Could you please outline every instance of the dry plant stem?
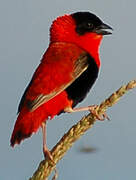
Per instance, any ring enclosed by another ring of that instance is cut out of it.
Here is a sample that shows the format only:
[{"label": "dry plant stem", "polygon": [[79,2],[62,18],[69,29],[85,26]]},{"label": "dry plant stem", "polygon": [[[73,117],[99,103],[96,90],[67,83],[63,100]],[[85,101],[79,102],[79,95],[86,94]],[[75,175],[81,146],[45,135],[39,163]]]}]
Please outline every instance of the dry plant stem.
[{"label": "dry plant stem", "polygon": [[[88,115],[84,117],[75,125],[66,133],[51,151],[53,158],[54,162],[57,163],[64,155],[77,139],[82,135],[90,128],[91,128],[96,120],[96,117],[91,114],[88,114]],[[107,99],[100,104],[96,109],[96,113],[99,115],[102,115],[107,109],[107,108],[112,106],[116,103],[117,103],[121,96],[123,96],[126,92],[135,87],[136,87],[136,80],[132,80],[134,81],[130,81],[128,84],[123,86],[114,93]],[[47,179],[47,178],[53,170],[54,170],[55,166],[49,159],[45,160],[44,160],[40,163],[38,168],[31,178],[28,180],[43,180]]]}]

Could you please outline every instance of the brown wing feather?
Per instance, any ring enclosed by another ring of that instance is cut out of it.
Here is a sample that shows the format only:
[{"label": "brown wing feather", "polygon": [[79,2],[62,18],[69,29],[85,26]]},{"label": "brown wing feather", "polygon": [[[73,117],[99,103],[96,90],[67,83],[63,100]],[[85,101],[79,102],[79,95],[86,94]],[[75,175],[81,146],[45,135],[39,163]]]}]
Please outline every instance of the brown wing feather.
[{"label": "brown wing feather", "polygon": [[74,66],[74,70],[72,74],[72,78],[70,82],[65,84],[64,84],[53,91],[49,94],[45,95],[44,94],[40,94],[36,99],[32,101],[28,101],[27,105],[30,110],[30,111],[34,111],[36,109],[40,106],[48,101],[53,98],[64,90],[74,82],[88,67],[88,58],[87,53],[83,52],[80,56],[75,62]]}]

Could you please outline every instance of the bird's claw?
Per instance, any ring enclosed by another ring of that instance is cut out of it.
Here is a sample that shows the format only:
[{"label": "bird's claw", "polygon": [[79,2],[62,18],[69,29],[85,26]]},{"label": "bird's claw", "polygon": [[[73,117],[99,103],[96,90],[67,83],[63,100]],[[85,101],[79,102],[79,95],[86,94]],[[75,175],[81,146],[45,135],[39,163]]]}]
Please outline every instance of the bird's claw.
[{"label": "bird's claw", "polygon": [[102,115],[98,115],[97,110],[96,112],[96,108],[99,106],[97,105],[93,105],[88,107],[90,112],[92,113],[90,114],[93,114],[96,118],[97,120],[104,121],[105,119],[110,120],[110,119],[106,113],[107,112],[103,112],[103,114]]},{"label": "bird's claw", "polygon": [[55,163],[53,159],[53,157],[50,151],[45,147],[44,149],[43,147],[43,152],[45,160],[47,157],[50,161],[51,159],[51,161],[55,166]]}]

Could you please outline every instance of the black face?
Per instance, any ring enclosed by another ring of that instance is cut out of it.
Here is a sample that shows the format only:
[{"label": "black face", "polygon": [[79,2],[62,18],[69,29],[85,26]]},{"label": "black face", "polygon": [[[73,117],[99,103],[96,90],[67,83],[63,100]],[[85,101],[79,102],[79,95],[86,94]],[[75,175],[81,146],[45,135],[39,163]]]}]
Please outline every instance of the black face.
[{"label": "black face", "polygon": [[98,34],[105,35],[111,34],[112,33],[105,30],[106,29],[111,29],[111,30],[113,29],[109,26],[105,24],[95,15],[89,12],[77,12],[70,15],[74,18],[74,19],[76,23],[76,31],[79,35],[83,35],[88,32],[94,32]]}]

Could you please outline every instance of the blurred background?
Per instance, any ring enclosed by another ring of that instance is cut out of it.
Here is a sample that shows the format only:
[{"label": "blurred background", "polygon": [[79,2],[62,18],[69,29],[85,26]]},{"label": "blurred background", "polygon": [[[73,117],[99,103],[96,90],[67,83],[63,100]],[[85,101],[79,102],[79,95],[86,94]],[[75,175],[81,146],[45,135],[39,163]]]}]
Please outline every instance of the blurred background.
[{"label": "blurred background", "polygon": [[[132,79],[136,79],[136,13],[135,9],[136,5],[136,0],[127,1],[129,0],[105,0],[101,1],[97,0],[44,0],[14,0],[10,1],[6,0],[0,0],[0,180],[25,180],[29,179],[38,166],[39,162],[43,159],[42,148],[42,138],[41,131],[26,140],[20,146],[16,146],[13,150],[10,146],[10,138],[16,118],[17,107],[25,88],[30,80],[33,73],[38,65],[43,54],[49,43],[49,28],[53,20],[58,16],[68,13],[72,13],[78,11],[89,11],[94,13],[100,17],[103,21],[114,28],[113,35],[104,37],[100,50],[101,64],[102,62],[101,70],[97,81],[91,92],[88,96],[79,106],[89,105],[99,103],[105,98],[122,85]],[[134,179],[136,176],[136,158],[135,154],[136,150],[136,119],[135,115],[136,99],[136,90],[132,90],[116,105],[107,111],[111,121],[98,122],[80,139],[73,146],[57,166],[59,173],[58,179],[63,179],[67,180],[72,179],[99,180],[97,179],[110,180],[122,180]],[[83,113],[63,114],[47,123],[47,135],[48,147],[52,148],[67,130],[80,119],[84,115],[89,112],[81,112]]]}]

